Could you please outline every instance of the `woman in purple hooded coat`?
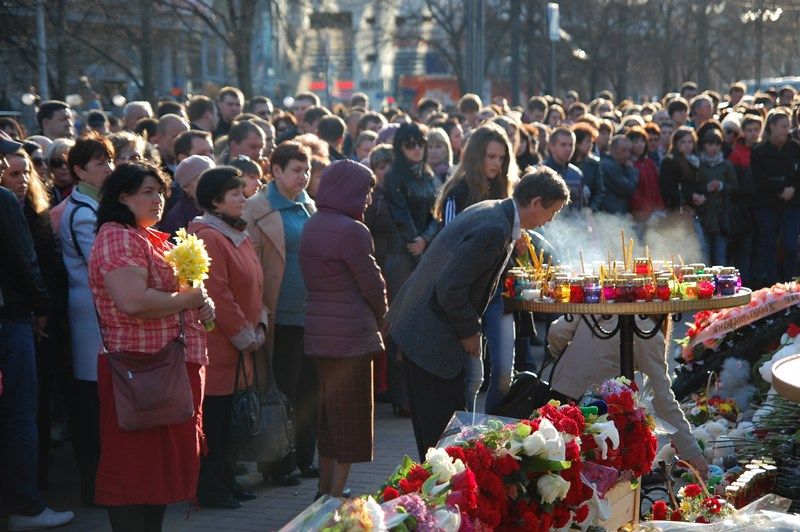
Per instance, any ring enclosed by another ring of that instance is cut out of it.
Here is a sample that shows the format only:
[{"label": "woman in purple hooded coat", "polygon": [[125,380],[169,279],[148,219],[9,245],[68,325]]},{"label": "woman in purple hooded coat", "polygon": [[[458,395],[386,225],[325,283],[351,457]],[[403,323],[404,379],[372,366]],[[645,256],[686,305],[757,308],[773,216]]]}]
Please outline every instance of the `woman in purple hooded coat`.
[{"label": "woman in purple hooded coat", "polygon": [[314,358],[320,382],[318,425],[318,444],[320,471],[318,495],[327,494],[338,497],[342,495],[352,463],[371,461],[373,454],[373,422],[374,414],[372,368],[374,355],[384,349],[380,329],[387,307],[385,283],[374,257],[373,239],[363,221],[363,212],[370,202],[375,178],[366,166],[350,160],[333,162],[323,173],[316,198],[317,211],[306,224],[301,237],[299,255],[302,274],[308,291],[304,343],[307,355]]}]

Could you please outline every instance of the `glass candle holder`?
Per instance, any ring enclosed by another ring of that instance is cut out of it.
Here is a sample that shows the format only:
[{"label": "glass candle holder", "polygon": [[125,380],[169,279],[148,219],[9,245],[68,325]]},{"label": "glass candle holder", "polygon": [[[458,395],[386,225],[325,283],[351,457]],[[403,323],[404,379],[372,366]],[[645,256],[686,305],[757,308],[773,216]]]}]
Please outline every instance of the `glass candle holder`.
[{"label": "glass candle holder", "polygon": [[708,274],[705,274],[698,276],[698,299],[709,299],[713,298],[715,290],[715,285],[713,281],[713,276]]},{"label": "glass candle holder", "polygon": [[738,277],[735,273],[735,268],[723,268],[718,277],[717,284],[717,288],[720,296],[734,296],[737,292]]},{"label": "glass candle holder", "polygon": [[575,278],[570,281],[570,292],[569,303],[584,303],[584,297],[583,280],[579,278]]},{"label": "glass candle holder", "polygon": [[611,280],[606,280],[604,283],[602,293],[603,300],[608,303],[614,302],[616,299],[616,289],[615,282]]},{"label": "glass candle holder", "polygon": [[634,259],[634,273],[639,276],[643,276],[652,275],[652,272],[649,259],[641,257]]},{"label": "glass candle holder", "polygon": [[681,284],[681,288],[682,298],[685,300],[698,300],[698,290],[697,277],[694,275],[685,275]]},{"label": "glass candle holder", "polygon": [[599,303],[601,300],[601,294],[602,288],[597,277],[587,277],[584,279],[583,290],[583,294],[584,302],[592,304]]},{"label": "glass candle holder", "polygon": [[553,292],[553,296],[557,303],[569,303],[570,301],[571,290],[570,283],[569,279],[565,277],[556,278]]},{"label": "glass candle holder", "polygon": [[656,283],[655,289],[656,291],[656,298],[662,301],[669,301],[671,297],[672,290],[670,286],[670,280],[667,278],[659,278]]}]

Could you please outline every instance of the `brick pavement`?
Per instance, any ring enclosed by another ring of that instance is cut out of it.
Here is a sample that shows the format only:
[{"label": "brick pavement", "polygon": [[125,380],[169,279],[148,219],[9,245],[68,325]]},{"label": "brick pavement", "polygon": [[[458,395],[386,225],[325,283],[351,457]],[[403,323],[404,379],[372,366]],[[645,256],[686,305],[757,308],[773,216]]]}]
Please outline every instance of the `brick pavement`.
[{"label": "brick pavement", "polygon": [[[259,473],[251,473],[238,479],[243,483],[259,493],[257,500],[245,502],[239,510],[222,510],[202,509],[198,512],[192,512],[187,520],[188,502],[168,506],[164,528],[166,532],[190,530],[263,531],[278,530],[311,503],[316,492],[316,480],[304,480],[299,487],[265,487],[261,485]],[[376,404],[375,433],[375,454],[373,463],[353,464],[348,485],[356,494],[374,492],[401,461],[405,454],[415,457],[415,444],[410,420],[396,417],[388,404]],[[69,509],[76,513],[76,518],[72,523],[57,530],[67,532],[90,532],[110,530],[105,511],[81,508],[79,479],[70,444],[64,444],[54,450],[54,462],[51,475],[51,487],[43,493],[49,505],[56,509]],[[0,519],[0,530],[6,529],[6,523]],[[255,471],[255,463],[248,464],[250,471]]]}]

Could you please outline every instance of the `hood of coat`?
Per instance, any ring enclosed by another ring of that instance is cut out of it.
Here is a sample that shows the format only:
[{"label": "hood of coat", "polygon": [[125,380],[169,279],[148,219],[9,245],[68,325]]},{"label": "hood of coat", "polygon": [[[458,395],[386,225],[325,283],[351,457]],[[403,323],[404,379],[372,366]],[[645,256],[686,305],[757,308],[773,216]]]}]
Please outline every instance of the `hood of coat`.
[{"label": "hood of coat", "polygon": [[375,183],[374,175],[370,169],[358,162],[350,160],[340,160],[329,165],[323,172],[315,200],[318,209],[340,212],[356,220],[363,220],[363,214],[365,209],[367,196]]}]

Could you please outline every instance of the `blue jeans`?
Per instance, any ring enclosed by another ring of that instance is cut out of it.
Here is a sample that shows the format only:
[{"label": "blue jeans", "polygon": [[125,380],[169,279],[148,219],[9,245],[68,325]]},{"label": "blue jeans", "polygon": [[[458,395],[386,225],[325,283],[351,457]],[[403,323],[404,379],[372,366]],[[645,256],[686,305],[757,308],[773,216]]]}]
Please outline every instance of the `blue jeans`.
[{"label": "blue jeans", "polygon": [[[514,354],[514,325],[513,314],[504,314],[501,292],[501,286],[489,304],[483,316],[483,326],[489,352],[490,368],[490,380],[485,403],[487,411],[498,404],[506,395],[510,387],[513,372]],[[474,409],[475,400],[483,379],[483,364],[481,359],[468,357],[465,366],[465,389],[468,408]]]},{"label": "blue jeans", "polygon": [[709,266],[716,265],[727,265],[727,250],[729,242],[727,238],[718,233],[717,234],[705,233],[704,237],[707,247],[706,261]]},{"label": "blue jeans", "polygon": [[[763,286],[769,286],[779,281],[787,281],[798,275],[798,254],[800,247],[798,240],[800,233],[800,209],[794,208],[790,209],[776,210],[759,208],[754,210],[754,219],[756,228],[757,240],[755,256],[753,263],[753,276],[756,280],[756,287]],[[783,247],[784,257],[782,272],[779,277],[776,255],[776,247],[779,237]]]},{"label": "blue jeans", "polygon": [[36,423],[37,395],[36,360],[32,325],[30,321],[15,321],[0,319],[0,368],[3,378],[3,391],[0,395],[0,472],[0,498],[5,509],[11,514],[36,515],[45,509],[37,484],[38,452],[38,443]]}]

